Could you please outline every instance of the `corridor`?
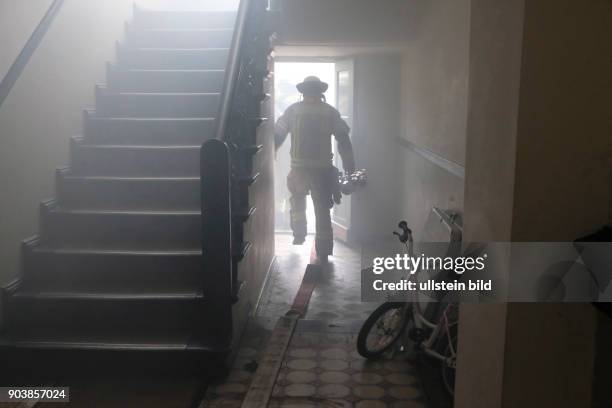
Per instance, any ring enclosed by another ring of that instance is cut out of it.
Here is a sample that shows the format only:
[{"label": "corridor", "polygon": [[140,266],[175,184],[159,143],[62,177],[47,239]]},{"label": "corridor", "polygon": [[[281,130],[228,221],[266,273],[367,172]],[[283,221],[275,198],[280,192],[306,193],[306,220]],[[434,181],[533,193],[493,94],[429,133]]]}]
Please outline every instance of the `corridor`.
[{"label": "corridor", "polygon": [[[299,320],[285,356],[273,390],[269,407],[395,407],[414,408],[427,407],[416,372],[415,366],[401,354],[379,362],[368,362],[355,351],[356,335],[361,325],[377,304],[360,302],[360,251],[336,242],[335,255],[317,282],[304,319]],[[291,307],[302,280],[304,270],[309,262],[312,239],[311,235],[304,246],[292,246],[290,234],[276,234],[277,263],[261,301],[255,317],[248,325],[232,369],[226,381],[215,385],[208,390],[206,399],[199,407],[240,407],[276,323]]]}]

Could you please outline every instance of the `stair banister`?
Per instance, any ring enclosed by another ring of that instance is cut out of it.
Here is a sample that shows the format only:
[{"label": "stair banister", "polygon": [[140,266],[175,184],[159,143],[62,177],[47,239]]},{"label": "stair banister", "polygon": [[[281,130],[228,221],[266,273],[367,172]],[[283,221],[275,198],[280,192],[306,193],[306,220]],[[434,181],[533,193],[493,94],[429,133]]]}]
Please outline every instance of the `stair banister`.
[{"label": "stair banister", "polygon": [[233,258],[232,217],[232,166],[228,125],[231,117],[241,65],[241,56],[246,38],[247,24],[253,2],[253,0],[241,0],[238,11],[222,89],[220,106],[216,120],[215,138],[202,143],[200,160],[201,184],[203,276],[203,290],[213,327],[205,327],[229,343],[232,338],[232,306],[234,299],[234,291],[236,284]]},{"label": "stair banister", "polygon": [[229,53],[221,99],[216,125],[215,139],[223,141],[228,141],[227,128],[232,108],[236,86],[240,71],[242,49],[246,39],[247,23],[251,7],[253,0],[241,0],[236,19],[231,46]]}]

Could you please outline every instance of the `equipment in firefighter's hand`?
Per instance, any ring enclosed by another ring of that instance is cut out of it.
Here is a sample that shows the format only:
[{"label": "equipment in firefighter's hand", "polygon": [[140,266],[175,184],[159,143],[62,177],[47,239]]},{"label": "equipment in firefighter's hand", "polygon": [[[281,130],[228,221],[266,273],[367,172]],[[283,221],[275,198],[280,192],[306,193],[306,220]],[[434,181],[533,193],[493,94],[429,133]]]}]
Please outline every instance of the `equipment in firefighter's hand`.
[{"label": "equipment in firefighter's hand", "polygon": [[339,205],[341,202],[342,195],[349,195],[353,193],[357,187],[364,186],[367,181],[367,175],[365,169],[362,169],[349,174],[344,174],[335,167],[333,167],[334,172],[333,177],[334,187],[332,191],[333,202]]},{"label": "equipment in firefighter's hand", "polygon": [[340,174],[339,181],[341,188],[341,190],[344,195],[349,195],[354,192],[356,187],[364,186],[367,181],[367,175],[365,169],[361,169],[349,174],[344,175]]}]

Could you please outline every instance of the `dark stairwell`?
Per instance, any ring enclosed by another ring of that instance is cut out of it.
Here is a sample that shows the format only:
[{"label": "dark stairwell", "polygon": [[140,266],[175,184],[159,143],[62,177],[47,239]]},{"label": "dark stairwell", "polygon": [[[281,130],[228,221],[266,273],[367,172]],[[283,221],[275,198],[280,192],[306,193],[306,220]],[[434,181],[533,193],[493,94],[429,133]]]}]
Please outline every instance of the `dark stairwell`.
[{"label": "dark stairwell", "polygon": [[[271,203],[268,144],[262,140],[258,106],[250,111],[249,124],[256,118],[257,126],[225,140],[232,150],[232,183],[234,213],[231,268],[228,272],[206,262],[202,247],[215,248],[216,242],[202,242],[200,155],[202,143],[219,135],[217,117],[225,86],[226,66],[233,47],[240,43],[233,39],[237,12],[162,12],[135,9],[133,22],[126,25],[125,41],[117,45],[117,62],[107,66],[107,84],[96,86],[95,109],[84,111],[83,135],[71,138],[71,166],[57,171],[56,198],[40,204],[40,235],[24,242],[22,276],[2,291],[5,326],[2,335],[2,360],[18,368],[46,370],[54,374],[68,362],[80,362],[92,357],[98,364],[110,357],[114,370],[118,361],[148,361],[154,367],[162,361],[188,362],[199,368],[225,360],[259,294],[272,256],[272,214],[264,208]],[[254,77],[248,75],[254,61],[267,61],[268,44],[257,58],[237,60],[239,76],[228,79],[235,82],[249,80],[252,89]],[[210,304],[220,297],[209,291],[230,272],[232,305]],[[220,323],[230,329],[219,333],[219,309],[232,321]],[[262,2],[244,2],[251,8],[264,12]],[[258,173],[266,180],[258,187],[251,185]],[[249,253],[251,236],[261,237]],[[249,9],[243,13],[253,20],[257,14]],[[264,206],[262,214],[253,215],[255,207]],[[252,36],[255,24],[251,24],[251,31],[238,26]],[[257,78],[258,87],[263,89],[264,81]],[[236,99],[245,87],[229,97]],[[257,132],[263,145],[258,146]]]}]

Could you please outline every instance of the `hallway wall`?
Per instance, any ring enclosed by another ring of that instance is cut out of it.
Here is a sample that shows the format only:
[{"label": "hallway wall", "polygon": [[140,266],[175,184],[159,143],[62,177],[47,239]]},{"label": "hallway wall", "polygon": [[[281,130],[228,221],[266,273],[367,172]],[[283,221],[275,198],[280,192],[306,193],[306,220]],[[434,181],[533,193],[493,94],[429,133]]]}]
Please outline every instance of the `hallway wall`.
[{"label": "hallway wall", "polygon": [[608,221],[609,188],[612,164],[612,123],[609,98],[612,93],[612,41],[601,41],[612,38],[612,3],[599,0],[581,5],[568,1],[543,0],[535,3],[526,2],[524,39],[517,151],[516,181],[514,207],[513,240],[571,240],[593,232]]},{"label": "hallway wall", "polygon": [[357,168],[365,168],[369,177],[366,187],[358,189],[351,197],[352,233],[361,242],[388,237],[397,223],[400,189],[396,182],[401,168],[398,164],[398,154],[395,143],[400,133],[400,90],[397,86],[401,73],[401,61],[398,55],[365,54],[355,56],[355,121],[351,136],[354,147]]},{"label": "hallway wall", "polygon": [[[601,40],[612,38],[612,4],[607,1],[580,2],[543,0],[539,2],[472,0],[472,20],[467,157],[466,208],[466,235],[469,240],[526,241],[569,241],[599,228],[609,219],[610,169],[612,154],[612,123],[610,119],[608,97],[612,91],[610,42]],[[527,407],[570,407],[609,406],[609,382],[600,390],[603,401],[592,401],[594,360],[599,357],[596,342],[609,348],[609,326],[603,334],[594,308],[589,304],[510,304],[461,305],[458,368],[455,400],[456,408]]]},{"label": "hallway wall", "polygon": [[423,239],[427,221],[430,216],[432,207],[436,206],[461,213],[463,209],[463,168],[465,161],[468,71],[469,25],[469,0],[434,2],[411,1],[413,11],[419,18],[418,28],[408,42],[402,59],[401,102],[402,139],[397,142],[401,164],[403,194],[401,215],[415,231],[415,240]]},{"label": "hallway wall", "polygon": [[281,13],[277,21],[277,25],[283,45],[338,45],[342,46],[351,45],[387,45],[402,43],[410,36],[410,32],[414,30],[415,22],[412,2],[403,0],[386,0],[382,8],[380,3],[367,0],[277,0]]}]

